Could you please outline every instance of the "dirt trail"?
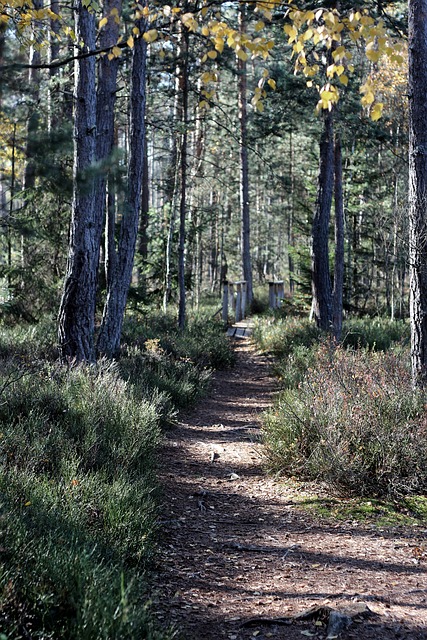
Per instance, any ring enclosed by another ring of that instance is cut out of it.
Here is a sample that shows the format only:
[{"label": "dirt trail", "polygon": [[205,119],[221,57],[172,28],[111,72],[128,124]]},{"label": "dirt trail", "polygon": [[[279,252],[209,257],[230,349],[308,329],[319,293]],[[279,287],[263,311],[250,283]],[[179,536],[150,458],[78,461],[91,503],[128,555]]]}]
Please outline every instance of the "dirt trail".
[{"label": "dirt trail", "polygon": [[340,637],[359,640],[396,639],[427,640],[427,562],[425,553],[427,530],[383,530],[354,522],[337,523],[309,515],[296,508],[293,490],[264,474],[262,446],[259,441],[259,414],[270,405],[275,386],[265,358],[255,352],[245,338],[236,342],[237,363],[234,369],[216,373],[209,397],[169,432],[161,463],[165,498],[162,520],[162,545],[161,562],[156,575],[153,603],[155,614],[162,625],[175,624],[184,640],[239,640],[272,638],[294,640],[306,637],[326,638],[326,626],[319,620],[276,623],[276,619],[292,616],[313,606],[325,605],[334,609],[367,605],[371,612],[367,618],[359,614]]}]

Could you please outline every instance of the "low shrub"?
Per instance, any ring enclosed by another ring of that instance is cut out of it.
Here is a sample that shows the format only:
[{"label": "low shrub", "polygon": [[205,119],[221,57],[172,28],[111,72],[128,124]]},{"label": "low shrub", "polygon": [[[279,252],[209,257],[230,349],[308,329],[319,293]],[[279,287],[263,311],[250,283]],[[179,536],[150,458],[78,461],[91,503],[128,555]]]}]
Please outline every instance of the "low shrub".
[{"label": "low shrub", "polygon": [[347,494],[378,496],[395,496],[427,492],[427,431],[424,394],[412,392],[408,359],[400,353],[371,353],[366,350],[352,351],[341,348],[334,349],[325,344],[319,350],[314,363],[307,371],[297,389],[288,389],[282,393],[277,404],[266,416],[265,425],[267,450],[272,468],[309,479],[322,479]]},{"label": "low shrub", "polygon": [[253,338],[259,348],[266,352],[270,353],[277,359],[286,358],[293,352],[296,347],[304,347],[308,348],[317,343],[321,334],[314,323],[306,319],[300,319],[292,317],[288,318],[279,318],[272,317],[268,318],[259,318],[256,320],[253,332]]},{"label": "low shrub", "polygon": [[355,348],[367,348],[374,351],[388,351],[395,343],[402,343],[409,344],[410,336],[410,327],[408,322],[403,320],[391,320],[387,318],[368,318],[355,318],[346,320],[343,327],[342,342],[343,346],[347,346]]},{"label": "low shrub", "polygon": [[156,503],[155,454],[159,442],[161,421],[166,417],[167,404],[163,395],[157,393],[138,398],[131,385],[120,378],[117,365],[103,361],[96,366],[67,369],[57,364],[40,366],[39,371],[12,368],[10,363],[3,363],[0,375],[0,458],[2,462],[0,477],[1,564],[0,569],[0,628],[10,638],[30,637],[95,639],[100,638],[158,638],[149,623],[141,598],[145,589],[144,568],[153,548],[157,511]]}]

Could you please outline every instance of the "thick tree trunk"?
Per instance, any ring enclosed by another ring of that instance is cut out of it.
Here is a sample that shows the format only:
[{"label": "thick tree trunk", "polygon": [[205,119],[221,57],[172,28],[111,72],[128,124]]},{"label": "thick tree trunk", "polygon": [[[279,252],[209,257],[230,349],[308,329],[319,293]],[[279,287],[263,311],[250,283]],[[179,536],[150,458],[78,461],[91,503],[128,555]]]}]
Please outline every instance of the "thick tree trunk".
[{"label": "thick tree trunk", "polygon": [[[94,199],[94,183],[90,172],[95,159],[96,127],[95,58],[91,56],[75,61],[74,155],[74,188],[67,269],[59,313],[59,322],[58,337],[61,360],[91,361],[95,360],[94,345],[94,321],[96,292],[98,247],[96,243],[96,231],[98,222],[95,218]],[[82,0],[77,0],[75,11],[75,25],[76,41],[83,44],[81,48],[76,48],[76,54],[95,48],[95,15],[87,10],[83,5]]]},{"label": "thick tree trunk", "polygon": [[[129,287],[131,282],[138,228],[141,203],[144,162],[145,156],[144,152],[145,138],[146,69],[147,47],[145,40],[141,36],[135,40],[133,51],[132,62],[131,116],[130,149],[127,195],[120,227],[116,268],[111,276],[98,340],[98,351],[111,357],[116,354],[120,346],[121,331],[124,317]],[[139,21],[137,25],[142,34],[146,27],[145,22]]]},{"label": "thick tree trunk", "polygon": [[[237,57],[238,83],[239,117],[240,135],[240,196],[241,218],[242,257],[243,277],[247,284],[247,303],[250,307],[253,299],[253,286],[250,239],[250,213],[249,190],[249,171],[248,154],[247,131],[247,62]],[[239,32],[245,34],[246,24],[245,7],[242,2],[239,9]]]},{"label": "thick tree trunk", "polygon": [[410,266],[410,307],[411,329],[411,355],[414,386],[425,387],[427,382],[427,99],[427,0],[409,0],[409,125],[410,129],[409,150],[409,214],[410,240],[409,244]]},{"label": "thick tree trunk", "polygon": [[329,265],[328,239],[330,215],[334,181],[334,152],[333,129],[333,118],[332,113],[326,111],[323,115],[324,121],[324,126],[320,143],[320,164],[315,212],[312,229],[312,277],[313,313],[316,323],[321,330],[332,331],[332,296]]},{"label": "thick tree trunk", "polygon": [[342,159],[341,139],[337,133],[335,141],[335,156],[334,160],[335,172],[334,195],[335,205],[335,253],[333,299],[333,332],[337,341],[341,340],[343,313],[343,294],[344,272],[344,213],[343,190]]}]

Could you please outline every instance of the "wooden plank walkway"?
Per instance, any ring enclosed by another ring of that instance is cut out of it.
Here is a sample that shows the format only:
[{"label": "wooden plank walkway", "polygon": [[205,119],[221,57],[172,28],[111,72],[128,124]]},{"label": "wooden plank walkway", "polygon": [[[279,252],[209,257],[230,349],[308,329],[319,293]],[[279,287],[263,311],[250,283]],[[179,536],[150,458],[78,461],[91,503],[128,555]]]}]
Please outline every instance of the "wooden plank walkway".
[{"label": "wooden plank walkway", "polygon": [[234,324],[226,330],[229,337],[240,338],[247,338],[251,336],[253,327],[253,322],[251,318],[247,318],[243,320]]}]

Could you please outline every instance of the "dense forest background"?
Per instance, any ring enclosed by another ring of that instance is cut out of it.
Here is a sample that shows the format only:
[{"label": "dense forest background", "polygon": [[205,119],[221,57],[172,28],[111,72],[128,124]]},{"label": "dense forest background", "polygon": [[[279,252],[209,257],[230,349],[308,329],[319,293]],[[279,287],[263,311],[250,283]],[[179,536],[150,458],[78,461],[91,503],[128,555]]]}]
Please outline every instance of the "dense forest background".
[{"label": "dense forest background", "polygon": [[[148,45],[143,183],[130,304],[167,306],[179,296],[179,261],[183,255],[186,301],[196,309],[205,293],[220,295],[221,281],[246,279],[242,255],[242,182],[247,180],[251,268],[255,289],[274,279],[285,280],[287,292],[297,306],[307,311],[311,303],[311,228],[316,202],[322,115],[315,112],[319,94],[303,74],[294,74],[292,46],[283,30],[283,12],[279,8],[266,25],[249,7],[242,27],[236,3],[221,3],[220,20],[255,37],[260,29],[267,45],[265,55],[240,58],[233,49],[210,50],[201,31],[205,20],[196,1],[180,8],[195,11],[199,31],[185,31],[185,49],[180,21],[166,18],[164,5],[156,21],[157,39]],[[20,35],[5,26],[0,34],[2,135],[0,198],[2,234],[0,240],[0,298],[3,317],[33,321],[58,308],[67,263],[69,224],[73,198],[73,64],[73,34],[72,11],[61,8],[61,21],[30,20]],[[366,58],[363,43],[349,43],[354,69],[347,84],[341,84],[341,98],[335,114],[335,128],[341,139],[344,206],[344,270],[343,303],[346,312],[404,317],[408,310],[407,154],[408,127],[405,64],[381,55],[374,62]],[[118,243],[128,186],[128,168],[131,152],[131,60],[134,49],[122,44],[132,31],[132,7],[125,5],[113,37],[122,41],[109,64],[115,66],[113,151],[91,165],[89,178],[107,181],[107,224],[101,248],[97,305],[101,313],[108,280],[108,263]],[[387,27],[404,42],[405,4],[397,2],[375,8],[372,12],[386,11]],[[382,118],[374,122],[370,117],[371,105],[360,103],[360,91],[367,79],[375,85],[376,101],[384,105]],[[107,25],[98,21],[96,46],[102,48],[119,9],[106,3],[103,14],[111,17]],[[106,56],[98,58],[98,96],[102,96],[102,83],[107,83]],[[247,175],[242,174],[242,146],[247,152]],[[330,261],[333,265],[333,228],[330,224]],[[242,143],[242,104],[244,108],[245,138]]]}]

